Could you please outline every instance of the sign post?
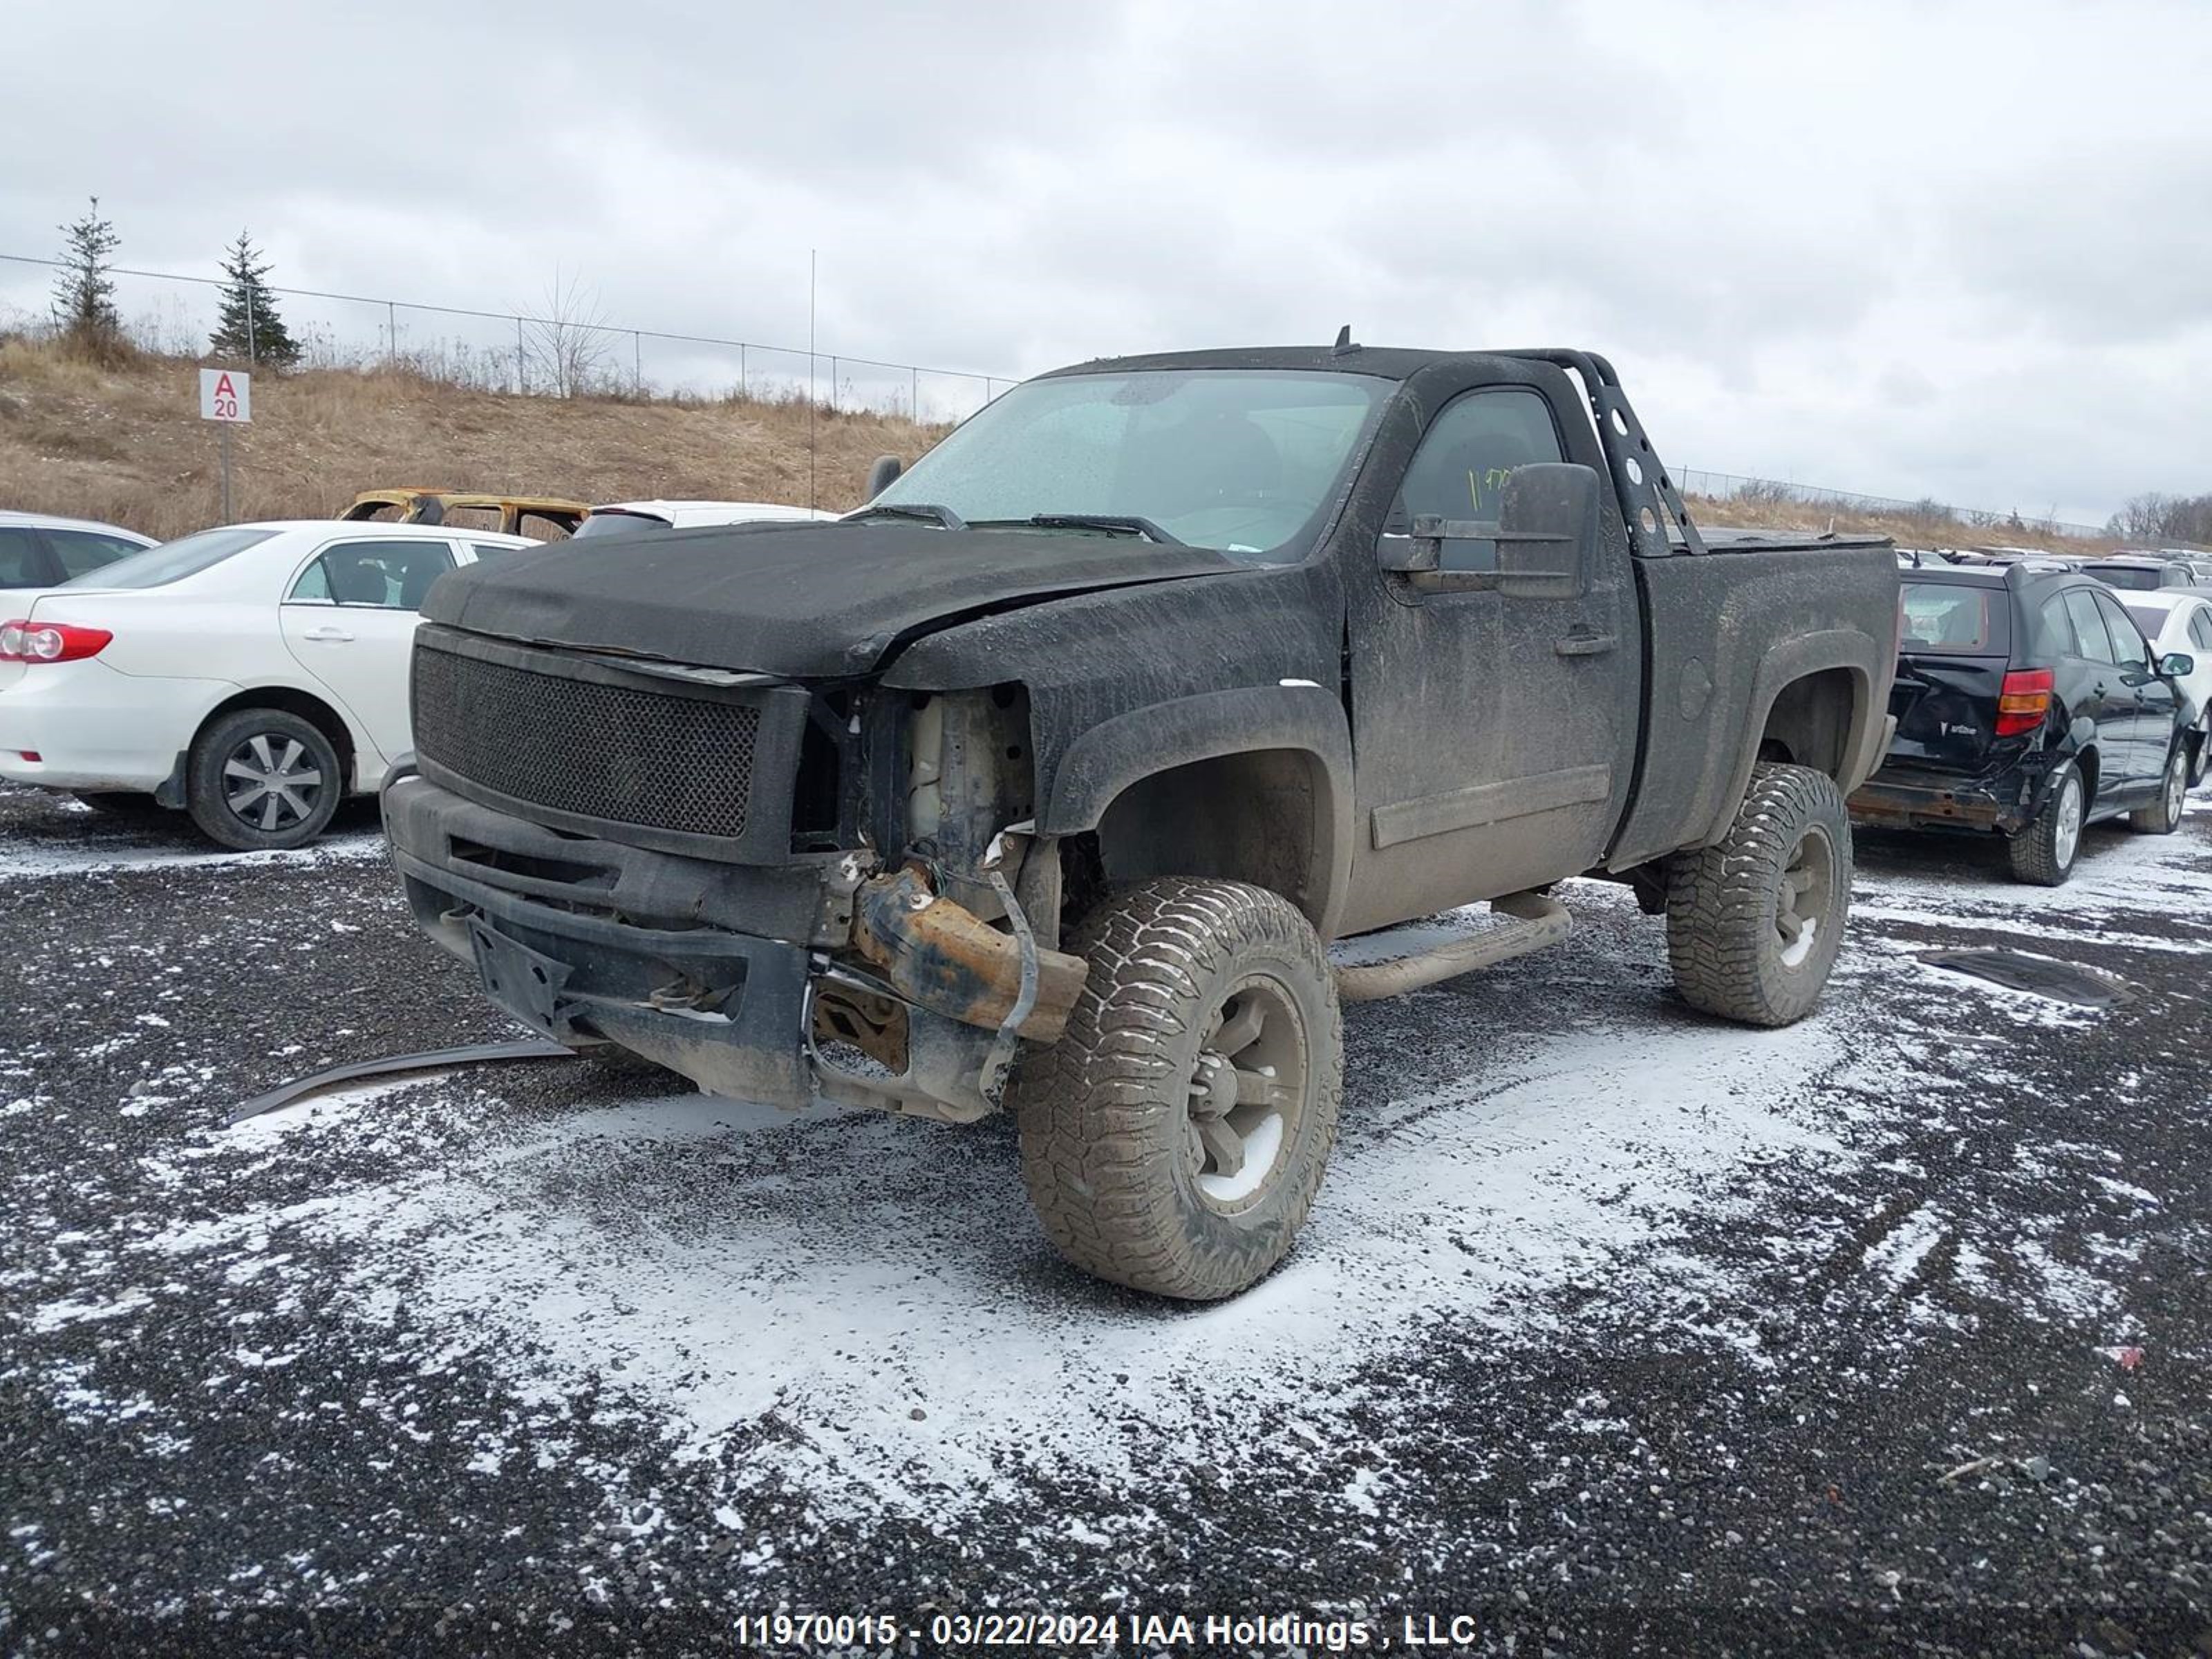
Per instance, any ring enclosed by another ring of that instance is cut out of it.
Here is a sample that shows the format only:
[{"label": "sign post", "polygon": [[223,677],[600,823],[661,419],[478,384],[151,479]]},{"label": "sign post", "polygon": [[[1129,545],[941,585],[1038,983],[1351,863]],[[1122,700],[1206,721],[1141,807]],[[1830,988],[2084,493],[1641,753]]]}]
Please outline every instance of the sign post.
[{"label": "sign post", "polygon": [[200,417],[221,424],[222,520],[226,524],[232,522],[231,426],[251,422],[251,375],[246,372],[203,368],[199,374]]}]

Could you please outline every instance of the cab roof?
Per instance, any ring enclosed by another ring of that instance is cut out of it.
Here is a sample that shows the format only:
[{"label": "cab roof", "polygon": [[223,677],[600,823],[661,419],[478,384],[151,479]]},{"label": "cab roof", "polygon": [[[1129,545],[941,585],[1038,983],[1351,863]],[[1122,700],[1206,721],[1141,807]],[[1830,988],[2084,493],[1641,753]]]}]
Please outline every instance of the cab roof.
[{"label": "cab roof", "polygon": [[1354,345],[1341,348],[1322,345],[1244,347],[1102,358],[1050,371],[1044,378],[1095,374],[1113,374],[1159,370],[1268,369],[1356,374],[1401,381],[1424,369],[1448,362],[1501,366],[1511,362],[1524,374],[1528,359],[1516,351],[1459,351]]}]

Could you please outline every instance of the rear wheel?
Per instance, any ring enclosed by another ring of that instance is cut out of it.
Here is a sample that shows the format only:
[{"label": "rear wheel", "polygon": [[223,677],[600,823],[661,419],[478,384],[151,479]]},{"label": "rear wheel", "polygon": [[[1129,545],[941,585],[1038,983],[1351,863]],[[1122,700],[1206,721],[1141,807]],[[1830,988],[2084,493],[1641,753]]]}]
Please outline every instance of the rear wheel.
[{"label": "rear wheel", "polygon": [[2067,881],[2076,859],[2086,813],[2087,793],[2077,765],[2068,760],[2048,789],[2043,811],[2033,823],[2008,841],[2008,855],[2014,878],[2026,883],[2055,887]]},{"label": "rear wheel", "polygon": [[2189,787],[2190,761],[2184,747],[2178,744],[2169,756],[2156,799],[2129,814],[2130,827],[2142,833],[2171,834],[2179,830],[2186,809],[2186,797]]},{"label": "rear wheel", "polygon": [[1286,1255],[1314,1201],[1334,1139],[1342,1079],[1341,1022],[1334,979],[1315,930],[1289,902],[1267,890],[1218,880],[1158,880],[1111,896],[1080,927],[1073,948],[1089,958],[1091,973],[1059,1043],[1026,1056],[1014,1092],[1024,1181],[1048,1237],[1072,1263],[1100,1277],[1165,1297],[1211,1300],[1235,1294],[1262,1278]]},{"label": "rear wheel", "polygon": [[1849,908],[1853,849],[1847,810],[1833,781],[1820,772],[1792,764],[1764,763],[1755,767],[1744,801],[1726,837],[1716,846],[1676,855],[1668,861],[1668,931],[1670,964],[1684,1000],[1706,1012],[1756,1025],[1781,1026],[1800,1019],[1815,1006],[1838,952]]},{"label": "rear wheel", "polygon": [[329,738],[307,720],[282,709],[251,708],[234,711],[206,726],[192,744],[187,768],[187,805],[193,821],[206,835],[224,846],[245,851],[294,848],[314,839],[325,829],[343,795],[342,763]]}]

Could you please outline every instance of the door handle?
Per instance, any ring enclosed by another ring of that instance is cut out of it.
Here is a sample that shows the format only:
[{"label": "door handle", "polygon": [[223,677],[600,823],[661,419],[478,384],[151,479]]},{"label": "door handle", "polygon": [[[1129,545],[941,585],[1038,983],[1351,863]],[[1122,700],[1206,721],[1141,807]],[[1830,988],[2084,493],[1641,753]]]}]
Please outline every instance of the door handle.
[{"label": "door handle", "polygon": [[1555,641],[1555,653],[1565,657],[1595,655],[1615,649],[1618,644],[1617,636],[1612,634],[1601,634],[1577,626]]},{"label": "door handle", "polygon": [[306,630],[302,636],[305,640],[321,642],[350,642],[356,638],[355,635],[349,631],[332,626],[325,625]]}]

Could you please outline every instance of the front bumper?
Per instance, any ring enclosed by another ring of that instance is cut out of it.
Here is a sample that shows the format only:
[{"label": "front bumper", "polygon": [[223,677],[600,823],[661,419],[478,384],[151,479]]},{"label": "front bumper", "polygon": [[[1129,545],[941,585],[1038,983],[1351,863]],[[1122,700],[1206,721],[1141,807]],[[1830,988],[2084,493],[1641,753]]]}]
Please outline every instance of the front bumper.
[{"label": "front bumper", "polygon": [[[1024,969],[1013,941],[928,888],[912,868],[871,878],[854,854],[832,854],[763,867],[714,862],[553,830],[470,801],[403,767],[381,792],[391,854],[419,926],[446,950],[475,966],[487,995],[532,1029],[572,1046],[610,1040],[725,1095],[796,1109],[821,1096],[960,1120],[982,1115],[996,1103],[996,1083],[984,1086],[984,1063],[1003,1026],[1024,1036],[1056,1038],[1085,975],[1079,959],[1036,951],[1031,1003],[1018,1003]],[[856,992],[901,1008],[902,1069],[859,1073],[826,1062],[815,1042],[817,998]]]},{"label": "front bumper", "polygon": [[1944,829],[2015,835],[2032,823],[2040,811],[2048,768],[2022,763],[1983,775],[1943,772],[1891,763],[1885,765],[1847,799],[1850,815],[1854,824],[1912,830]]},{"label": "front bumper", "polygon": [[556,1041],[580,1045],[608,1039],[682,1073],[714,1092],[788,1107],[805,1106],[815,1095],[806,1048],[810,948],[826,881],[818,865],[762,869],[705,864],[599,840],[569,837],[477,805],[403,770],[381,792],[392,860],[417,923],[441,947],[477,968],[486,994],[519,1020]]}]

